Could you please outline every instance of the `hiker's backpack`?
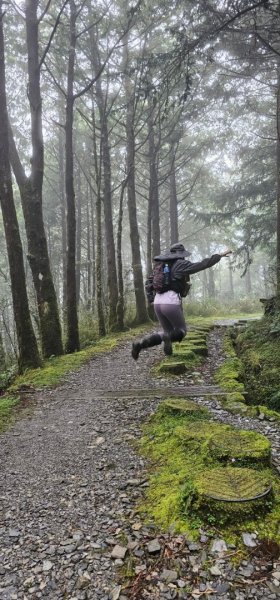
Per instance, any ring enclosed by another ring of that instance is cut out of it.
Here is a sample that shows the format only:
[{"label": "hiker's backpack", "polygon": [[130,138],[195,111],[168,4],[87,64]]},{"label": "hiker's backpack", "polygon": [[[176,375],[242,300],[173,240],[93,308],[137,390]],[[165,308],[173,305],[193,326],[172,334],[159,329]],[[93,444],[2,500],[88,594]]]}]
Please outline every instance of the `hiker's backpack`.
[{"label": "hiker's backpack", "polygon": [[152,303],[154,299],[156,293],[160,294],[165,292],[171,289],[171,263],[166,262],[162,261],[157,261],[153,269],[152,273],[149,277],[145,284],[145,289],[148,301]]},{"label": "hiker's backpack", "polygon": [[148,302],[153,303],[156,293],[163,293],[169,290],[173,290],[182,297],[186,297],[190,290],[191,285],[189,281],[189,275],[186,275],[180,279],[172,279],[172,272],[175,268],[176,262],[174,261],[171,262],[157,261],[155,265],[152,273],[146,281],[145,286],[145,290]]}]

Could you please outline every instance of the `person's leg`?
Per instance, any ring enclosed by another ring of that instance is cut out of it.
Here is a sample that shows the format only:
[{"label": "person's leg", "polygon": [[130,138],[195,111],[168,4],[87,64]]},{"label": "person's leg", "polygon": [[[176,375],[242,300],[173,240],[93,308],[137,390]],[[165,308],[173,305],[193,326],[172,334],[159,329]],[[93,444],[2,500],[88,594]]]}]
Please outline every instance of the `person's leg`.
[{"label": "person's leg", "polygon": [[168,311],[166,311],[167,305],[161,304],[163,305],[155,305],[154,308],[156,316],[163,330],[160,334],[164,343],[164,353],[167,355],[172,355],[172,344],[170,336],[171,336],[173,329],[172,323],[167,315]]},{"label": "person's leg", "polygon": [[137,360],[139,356],[140,351],[143,349],[151,347],[158,345],[162,343],[162,337],[159,333],[154,333],[149,336],[144,337],[141,341],[132,343],[132,349],[131,353],[134,360]]},{"label": "person's leg", "polygon": [[182,307],[181,305],[168,304],[164,305],[161,305],[161,314],[159,319],[161,323],[164,328],[164,333],[163,337],[164,343],[164,349],[165,353],[169,355],[172,354],[172,342],[178,341],[180,342],[185,337],[187,329]]},{"label": "person's leg", "polygon": [[[144,337],[141,341],[135,342],[132,345],[132,356],[136,361],[138,358],[141,350],[146,348],[161,344],[164,339],[164,352],[167,354],[172,354],[172,343],[171,345],[168,333],[172,331],[172,326],[168,319],[163,315],[161,309],[161,305],[155,305],[154,308],[156,316],[163,330],[162,332],[154,333],[149,336]],[[171,347],[171,351],[168,352],[168,343]]]}]

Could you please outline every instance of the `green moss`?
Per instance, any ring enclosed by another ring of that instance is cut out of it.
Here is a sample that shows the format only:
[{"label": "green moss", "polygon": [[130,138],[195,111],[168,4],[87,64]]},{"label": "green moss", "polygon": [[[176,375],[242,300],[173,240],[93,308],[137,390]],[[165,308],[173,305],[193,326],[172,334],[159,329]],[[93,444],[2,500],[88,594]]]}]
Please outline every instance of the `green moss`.
[{"label": "green moss", "polygon": [[208,349],[206,345],[192,345],[190,347],[194,353],[200,356],[207,356],[208,354]]},{"label": "green moss", "polygon": [[266,405],[269,401],[280,389],[280,349],[279,336],[271,335],[271,328],[272,320],[266,317],[259,321],[251,324],[246,329],[246,331],[238,335],[236,341],[236,350],[244,366],[244,383],[248,392],[248,402],[253,405]]},{"label": "green moss", "polygon": [[2,431],[8,427],[14,420],[14,409],[18,403],[19,398],[15,396],[3,396],[0,400],[0,431]]},{"label": "green moss", "polygon": [[180,359],[184,359],[187,361],[191,360],[192,362],[195,358],[195,355],[193,351],[191,349],[184,347],[178,347],[173,349],[173,357],[177,359],[180,358]]},{"label": "green moss", "polygon": [[219,384],[222,389],[228,392],[238,392],[242,393],[244,390],[244,384],[239,381],[239,379],[242,375],[243,371],[242,362],[236,357],[230,357],[225,360],[223,364],[219,367],[214,376],[215,381]]},{"label": "green moss", "polygon": [[[237,392],[233,392],[225,395],[224,397],[219,397],[219,400],[224,408],[233,414],[250,414],[250,408],[245,404],[244,397],[241,393]],[[254,416],[256,415],[251,415]]]},{"label": "green moss", "polygon": [[199,407],[195,402],[184,398],[168,398],[160,404],[159,411],[163,414],[182,415],[186,415],[190,418],[191,417],[197,419],[204,419],[208,415],[209,417],[209,411],[203,407]]},{"label": "green moss", "polygon": [[224,353],[227,358],[232,358],[236,357],[236,353],[234,348],[233,345],[233,338],[232,340],[233,331],[231,327],[226,333],[224,337],[223,344],[223,349]]},{"label": "green moss", "polygon": [[226,461],[230,461],[234,460],[238,464],[250,465],[251,464],[264,466],[265,465],[269,466],[271,457],[271,445],[268,439],[263,435],[250,431],[239,431],[227,426],[220,426],[220,430],[216,434],[212,436],[209,442],[209,451],[219,460]]},{"label": "green moss", "polygon": [[[202,421],[194,418],[194,413],[180,410],[170,411],[163,406],[156,411],[145,428],[140,444],[141,453],[149,459],[151,474],[146,498],[139,508],[141,513],[166,530],[171,526],[177,532],[185,533],[194,538],[199,535],[199,528],[215,524],[225,538],[236,542],[236,526],[234,521],[238,522],[238,531],[258,530],[260,536],[280,540],[280,483],[272,475],[271,470],[252,469],[249,474],[261,474],[260,481],[273,481],[274,496],[266,499],[264,508],[264,502],[254,501],[254,507],[248,506],[243,512],[243,522],[239,517],[239,511],[234,509],[228,517],[228,508],[223,511],[222,519],[219,520],[220,509],[215,505],[197,503],[197,481],[203,481],[205,472],[215,469],[226,469],[221,464],[221,457],[217,458],[216,451],[211,452],[209,448],[210,439],[218,435],[223,436],[224,428],[229,431],[230,427],[211,422],[206,414]],[[253,447],[256,457],[255,467],[260,466],[258,451],[264,452],[265,462],[267,462],[269,444],[265,438],[257,435]],[[171,399],[177,402],[191,402],[187,399]],[[238,442],[235,443],[234,452],[238,451]],[[240,468],[235,466],[233,470],[237,473]],[[237,537],[240,543],[240,533]]]},{"label": "green moss", "polygon": [[178,375],[186,372],[187,371],[187,367],[184,359],[181,360],[174,356],[173,360],[167,359],[161,362],[157,369],[159,374],[165,374]]},{"label": "green moss", "polygon": [[183,348],[182,350],[179,346],[178,350],[175,350],[172,356],[166,358],[162,361],[155,367],[151,371],[156,375],[160,375],[164,374],[169,375],[178,375],[186,372],[200,363],[200,357],[195,354],[192,350]]},{"label": "green moss", "polygon": [[253,409],[255,408],[256,410],[256,415],[263,414],[264,414],[265,418],[269,420],[270,419],[278,423],[280,423],[280,416],[279,412],[272,410],[268,408],[264,405],[259,405],[256,407],[249,407]]},{"label": "green moss", "polygon": [[205,470],[197,475],[193,482],[193,490],[192,501],[186,509],[203,516],[211,523],[224,524],[242,524],[245,519],[251,518],[256,514],[263,514],[271,509],[272,491],[271,485],[272,481],[271,471],[256,471],[246,468],[219,467],[217,468]]}]

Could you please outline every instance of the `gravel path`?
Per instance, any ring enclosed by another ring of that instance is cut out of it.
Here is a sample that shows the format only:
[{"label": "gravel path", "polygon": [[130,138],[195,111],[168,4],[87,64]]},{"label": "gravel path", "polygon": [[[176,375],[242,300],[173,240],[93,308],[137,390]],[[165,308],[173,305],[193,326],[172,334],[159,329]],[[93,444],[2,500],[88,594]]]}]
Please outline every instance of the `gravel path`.
[{"label": "gravel path", "polygon": [[[240,566],[246,573],[238,573],[245,584],[230,585],[236,574],[233,567],[224,559],[221,547],[211,555],[219,572],[199,577],[205,563],[207,536],[203,536],[200,544],[187,545],[181,536],[160,535],[151,528],[140,527],[136,507],[137,500],[147,486],[144,461],[133,451],[133,440],[140,435],[139,426],[155,409],[160,399],[155,390],[166,385],[166,380],[152,378],[149,368],[162,356],[159,347],[142,353],[136,364],[130,357],[130,343],[126,342],[109,354],[100,355],[75,373],[70,374],[57,390],[47,390],[36,395],[35,407],[30,416],[18,421],[13,428],[1,435],[0,519],[0,600],[23,600],[45,598],[52,600],[115,600],[129,598],[171,599],[176,598],[233,598],[239,600],[258,598],[269,600],[277,599],[279,582],[275,574],[273,582],[263,583],[250,582],[251,572],[262,569],[251,562]],[[147,579],[144,588],[139,585],[144,562],[146,569],[156,569],[154,556],[158,557],[159,548],[148,547],[152,542],[162,548],[172,547],[173,554],[179,552],[178,562],[186,567],[189,579],[168,575],[168,564],[163,559],[161,574]],[[218,404],[201,397],[197,401],[208,405],[217,419],[262,431],[270,436],[278,451],[279,445],[279,431],[274,425],[232,416],[219,408]],[[120,575],[120,569],[125,568],[124,555],[133,552],[133,559],[139,563],[136,569],[137,583],[127,596],[121,590],[124,574]],[[208,384],[213,366],[211,358],[205,363],[205,367],[192,378],[177,377],[175,382],[178,387],[194,384],[198,381]],[[118,397],[118,390],[155,389],[154,396]],[[212,343],[218,361],[222,360],[218,333],[212,334]],[[280,576],[280,569],[274,562],[274,572]],[[106,398],[105,391],[111,392],[111,397]]]}]

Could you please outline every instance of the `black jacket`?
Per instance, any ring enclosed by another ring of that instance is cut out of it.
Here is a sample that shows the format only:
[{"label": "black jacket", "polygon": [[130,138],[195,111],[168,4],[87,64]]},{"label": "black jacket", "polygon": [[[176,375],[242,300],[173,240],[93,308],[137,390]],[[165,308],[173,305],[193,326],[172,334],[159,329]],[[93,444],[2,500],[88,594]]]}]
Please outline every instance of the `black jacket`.
[{"label": "black jacket", "polygon": [[171,277],[172,281],[171,285],[171,289],[176,292],[183,296],[187,295],[189,289],[189,285],[186,292],[186,285],[190,280],[189,276],[213,266],[219,262],[222,257],[218,254],[213,254],[210,258],[206,258],[201,261],[193,263],[184,259],[177,259],[171,268]]},{"label": "black jacket", "polygon": [[[171,267],[171,284],[169,289],[174,291],[184,297],[187,295],[190,289],[190,275],[198,272],[213,266],[219,262],[222,257],[218,254],[213,254],[210,258],[206,258],[201,261],[194,263],[187,261],[183,258],[174,260],[172,262],[168,261]],[[148,301],[152,304],[155,294],[153,287],[153,274],[151,274],[145,284],[145,289]]]}]

